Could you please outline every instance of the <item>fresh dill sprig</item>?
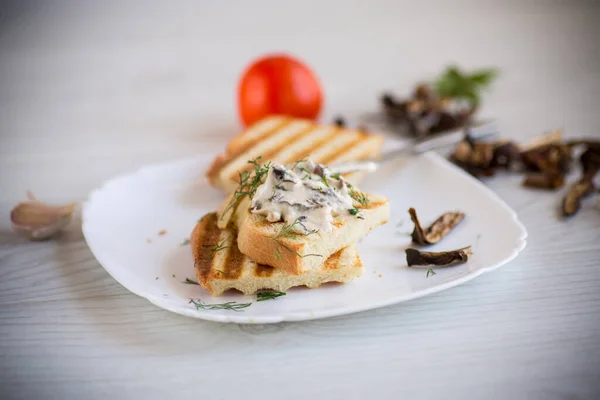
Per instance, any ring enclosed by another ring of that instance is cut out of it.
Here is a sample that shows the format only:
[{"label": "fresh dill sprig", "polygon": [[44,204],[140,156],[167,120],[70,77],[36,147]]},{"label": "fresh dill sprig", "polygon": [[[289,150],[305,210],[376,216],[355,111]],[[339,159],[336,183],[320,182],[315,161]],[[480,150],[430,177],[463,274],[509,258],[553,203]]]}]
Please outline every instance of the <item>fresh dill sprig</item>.
[{"label": "fresh dill sprig", "polygon": [[221,214],[221,219],[225,215],[245,196],[252,198],[259,186],[263,183],[264,179],[271,167],[271,161],[264,165],[260,165],[259,161],[263,156],[259,156],[254,159],[247,162],[255,168],[252,172],[245,171],[241,172],[238,172],[239,179],[238,186],[232,196],[230,201]]},{"label": "fresh dill sprig", "polygon": [[286,295],[286,293],[285,292],[275,291],[263,291],[257,293],[257,300],[258,302],[263,301],[275,299],[275,298]]},{"label": "fresh dill sprig", "polygon": [[210,257],[213,258],[216,253],[220,251],[232,247],[230,246],[225,244],[227,240],[228,239],[223,239],[222,241],[216,244],[212,245],[204,245],[203,247],[211,248],[210,249]]},{"label": "fresh dill sprig", "polygon": [[330,187],[326,176],[324,175],[323,174],[322,179],[323,183],[327,186],[325,187]]},{"label": "fresh dill sprig", "polygon": [[434,269],[429,268],[427,272],[426,277],[427,278],[431,275],[435,275],[436,273],[436,272],[432,270]]},{"label": "fresh dill sprig", "polygon": [[291,168],[294,169],[299,165],[297,164],[307,161],[308,157],[306,156],[301,159],[296,161],[293,167]]},{"label": "fresh dill sprig", "polygon": [[354,216],[355,216],[361,211],[358,208],[354,207],[355,208],[348,209],[349,213]]},{"label": "fresh dill sprig", "polygon": [[367,195],[364,193],[354,189],[352,187],[349,193],[352,198],[359,203],[364,206],[368,205],[370,201]]},{"label": "fresh dill sprig", "polygon": [[238,303],[234,301],[230,302],[213,304],[208,304],[199,299],[198,300],[190,299],[189,304],[193,304],[197,310],[203,309],[204,310],[228,310],[237,312],[241,312],[243,308],[249,307],[253,303]]},{"label": "fresh dill sprig", "polygon": [[188,284],[199,285],[199,283],[191,279],[186,277],[185,281],[184,281],[181,283]]},{"label": "fresh dill sprig", "polygon": [[339,174],[341,173],[333,173],[335,174],[330,174],[330,177],[335,179],[339,179],[341,175]]},{"label": "fresh dill sprig", "polygon": [[[280,239],[285,238],[292,238],[296,237],[301,234],[295,230],[296,225],[300,225],[306,231],[306,227],[302,223],[305,219],[305,217],[298,217],[290,224],[282,227],[282,229],[275,236],[267,237],[275,242],[275,254],[278,261],[281,261],[281,248],[282,248],[291,253],[295,253],[298,257],[302,258],[310,256],[314,256],[323,257],[319,254],[310,254],[302,255],[282,243]],[[304,236],[308,236],[314,234],[318,232],[318,230],[314,229],[313,230],[303,233]]]}]

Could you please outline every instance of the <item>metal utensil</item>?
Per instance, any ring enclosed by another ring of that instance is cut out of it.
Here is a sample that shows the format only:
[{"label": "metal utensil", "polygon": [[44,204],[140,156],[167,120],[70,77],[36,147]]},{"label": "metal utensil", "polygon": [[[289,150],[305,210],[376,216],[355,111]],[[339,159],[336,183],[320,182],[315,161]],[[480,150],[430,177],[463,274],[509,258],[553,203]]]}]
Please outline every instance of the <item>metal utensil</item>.
[{"label": "metal utensil", "polygon": [[[329,172],[342,174],[353,172],[372,172],[376,170],[388,161],[404,156],[409,156],[421,154],[428,151],[458,143],[464,136],[464,128],[459,128],[417,141],[399,149],[382,154],[380,158],[357,161],[340,163],[328,165]],[[487,120],[473,124],[469,129],[470,136],[476,139],[497,135],[499,131],[492,121]]]}]

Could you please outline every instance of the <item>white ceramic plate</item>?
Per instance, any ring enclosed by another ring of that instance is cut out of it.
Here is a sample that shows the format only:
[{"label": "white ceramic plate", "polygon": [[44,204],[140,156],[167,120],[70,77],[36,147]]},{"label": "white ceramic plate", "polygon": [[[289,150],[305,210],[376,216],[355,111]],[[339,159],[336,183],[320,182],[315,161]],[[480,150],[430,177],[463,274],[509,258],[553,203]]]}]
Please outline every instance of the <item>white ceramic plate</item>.
[{"label": "white ceramic plate", "polygon": [[[202,177],[213,156],[206,156],[143,168],[132,174],[115,178],[91,194],[83,213],[83,231],[89,247],[102,266],[120,283],[134,293],[167,310],[191,317],[222,322],[251,323],[269,323],[315,319],[352,313],[382,307],[434,293],[460,284],[511,261],[525,247],[526,231],[513,210],[482,184],[433,152],[419,157],[390,163],[369,177],[361,186],[362,190],[387,196],[391,203],[391,218],[388,224],[371,232],[358,246],[365,270],[364,275],[347,285],[329,284],[317,289],[296,288],[288,291],[287,295],[271,301],[256,302],[254,297],[233,293],[215,299],[198,286],[181,283],[188,277],[196,281],[190,245],[182,245],[201,216],[216,209],[224,197],[222,193],[208,185]],[[407,210],[411,206],[416,208],[423,223],[427,224],[445,211],[458,209],[466,212],[466,218],[440,243],[427,249],[433,251],[459,248],[472,245],[474,254],[465,265],[435,269],[436,274],[426,277],[427,268],[408,268],[404,251],[410,244],[412,225]],[[214,303],[233,301],[253,304],[242,311],[218,310],[197,310],[188,302],[192,298]]]}]

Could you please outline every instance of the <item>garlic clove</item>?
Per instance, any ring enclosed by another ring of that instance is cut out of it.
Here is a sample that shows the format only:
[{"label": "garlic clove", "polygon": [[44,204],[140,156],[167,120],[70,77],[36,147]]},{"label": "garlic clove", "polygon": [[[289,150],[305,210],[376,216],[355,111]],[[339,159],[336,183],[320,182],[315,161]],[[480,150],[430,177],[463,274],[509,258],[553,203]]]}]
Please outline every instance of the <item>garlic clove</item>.
[{"label": "garlic clove", "polygon": [[29,201],[22,202],[16,205],[11,212],[11,220],[14,231],[33,240],[42,240],[50,238],[66,227],[70,223],[73,213],[76,209],[77,203],[73,203],[63,206],[54,206],[48,205],[38,200],[30,193],[28,193]]}]

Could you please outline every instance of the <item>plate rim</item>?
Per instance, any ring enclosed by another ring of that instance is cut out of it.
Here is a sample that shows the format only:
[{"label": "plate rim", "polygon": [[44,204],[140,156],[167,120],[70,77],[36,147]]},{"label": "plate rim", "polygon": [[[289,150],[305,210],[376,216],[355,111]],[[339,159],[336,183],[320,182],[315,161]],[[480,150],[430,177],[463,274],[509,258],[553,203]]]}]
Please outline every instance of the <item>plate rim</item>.
[{"label": "plate rim", "polygon": [[449,169],[467,179],[486,192],[493,201],[509,214],[511,219],[517,225],[520,235],[516,241],[515,247],[510,255],[492,265],[469,272],[462,277],[414,292],[363,305],[356,305],[340,307],[322,312],[317,310],[309,313],[292,313],[267,316],[245,316],[241,313],[234,313],[227,315],[218,313],[200,312],[191,308],[183,308],[180,302],[176,302],[167,298],[161,298],[145,292],[135,285],[125,284],[112,267],[106,267],[106,257],[98,254],[90,243],[87,218],[93,199],[109,185],[114,182],[141,173],[145,170],[159,168],[181,163],[198,162],[211,157],[208,153],[192,157],[180,158],[152,164],[145,165],[133,171],[120,174],[103,182],[99,187],[91,191],[82,208],[82,230],[84,239],[88,247],[98,262],[119,284],[132,293],[144,298],[154,305],[171,312],[188,317],[198,319],[224,323],[253,324],[263,324],[314,320],[358,313],[401,303],[434,294],[463,284],[485,273],[490,272],[514,260],[527,244],[528,231],[518,218],[517,213],[497,194],[479,180],[470,175],[435,152],[429,151],[419,156],[428,158],[442,168]]}]

